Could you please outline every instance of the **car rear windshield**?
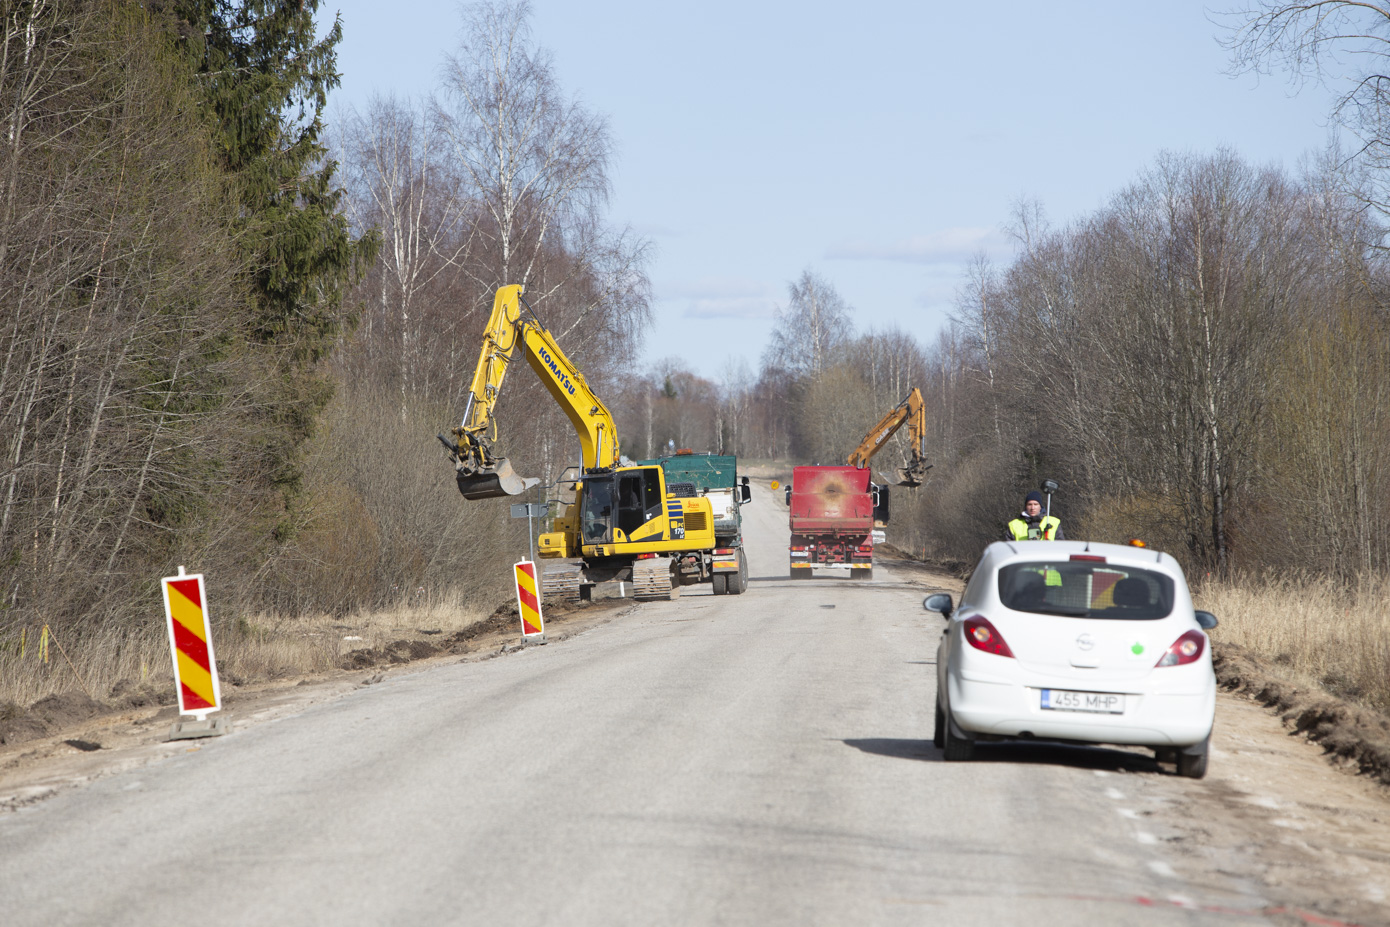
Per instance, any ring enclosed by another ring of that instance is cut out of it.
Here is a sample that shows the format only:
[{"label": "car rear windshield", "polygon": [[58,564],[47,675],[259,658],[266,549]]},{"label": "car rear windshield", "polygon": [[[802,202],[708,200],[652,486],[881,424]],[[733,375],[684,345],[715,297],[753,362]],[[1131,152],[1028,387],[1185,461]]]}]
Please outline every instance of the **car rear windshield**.
[{"label": "car rear windshield", "polygon": [[1166,617],[1173,610],[1174,580],[1164,573],[1094,561],[1060,560],[1011,564],[1000,569],[998,577],[1000,599],[1005,606],[1017,611],[1088,618],[1150,620]]}]

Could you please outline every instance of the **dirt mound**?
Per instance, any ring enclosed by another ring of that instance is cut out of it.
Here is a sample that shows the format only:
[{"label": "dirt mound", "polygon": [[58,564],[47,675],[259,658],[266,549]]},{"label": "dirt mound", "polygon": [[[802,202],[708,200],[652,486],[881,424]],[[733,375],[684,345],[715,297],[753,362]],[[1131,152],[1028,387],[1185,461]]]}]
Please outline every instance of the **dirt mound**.
[{"label": "dirt mound", "polygon": [[360,649],[351,651],[340,664],[340,668],[347,670],[363,669],[381,664],[401,664],[438,655],[442,648],[425,641],[414,641],[401,639],[389,643],[380,648]]},{"label": "dirt mound", "polygon": [[1320,745],[1330,754],[1356,767],[1362,773],[1390,786],[1390,718],[1371,710],[1350,704],[1316,687],[1291,681],[1266,661],[1239,645],[1213,643],[1213,660],[1219,685],[1226,690],[1242,692],[1279,713],[1285,723]]},{"label": "dirt mound", "polygon": [[69,693],[46,696],[23,711],[11,703],[0,707],[0,744],[16,743],[43,736],[89,719],[108,710],[107,706],[81,693]]}]

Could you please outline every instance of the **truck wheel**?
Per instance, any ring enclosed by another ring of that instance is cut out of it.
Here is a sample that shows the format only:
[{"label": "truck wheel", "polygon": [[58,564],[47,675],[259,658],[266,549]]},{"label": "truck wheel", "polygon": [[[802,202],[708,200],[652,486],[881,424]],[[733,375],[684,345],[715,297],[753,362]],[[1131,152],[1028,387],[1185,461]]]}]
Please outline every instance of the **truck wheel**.
[{"label": "truck wheel", "polygon": [[748,582],[748,570],[746,558],[742,549],[740,549],[737,556],[739,571],[730,577],[729,592],[736,595],[741,594],[747,590]]},{"label": "truck wheel", "polygon": [[863,579],[865,580],[872,579],[872,568],[867,569],[851,570],[852,576],[857,579]]},{"label": "truck wheel", "polygon": [[725,595],[728,591],[728,579],[731,574],[719,573],[714,573],[711,578],[712,587],[714,595]]}]

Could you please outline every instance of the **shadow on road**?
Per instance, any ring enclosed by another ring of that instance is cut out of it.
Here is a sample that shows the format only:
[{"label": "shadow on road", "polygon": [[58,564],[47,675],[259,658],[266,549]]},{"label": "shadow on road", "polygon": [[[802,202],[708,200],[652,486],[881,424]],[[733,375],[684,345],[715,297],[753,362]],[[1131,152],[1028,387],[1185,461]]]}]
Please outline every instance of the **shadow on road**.
[{"label": "shadow on road", "polygon": [[[1151,755],[1121,749],[1043,742],[1029,743],[977,743],[974,759],[958,765],[982,764],[1052,765],[1117,772],[1138,772],[1162,774],[1167,772]],[[841,740],[844,744],[866,753],[895,758],[943,762],[942,753],[927,739],[862,738]]]},{"label": "shadow on road", "polygon": [[863,738],[865,739],[843,739],[844,744],[866,753],[904,759],[940,759],[941,751],[934,747],[930,739]]}]

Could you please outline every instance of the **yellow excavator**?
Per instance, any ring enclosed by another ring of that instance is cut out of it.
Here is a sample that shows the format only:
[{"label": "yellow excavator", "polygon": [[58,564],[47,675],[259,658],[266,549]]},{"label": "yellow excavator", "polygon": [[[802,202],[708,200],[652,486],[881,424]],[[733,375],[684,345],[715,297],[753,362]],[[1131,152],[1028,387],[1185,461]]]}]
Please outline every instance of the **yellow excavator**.
[{"label": "yellow excavator", "polygon": [[863,469],[868,467],[871,459],[904,424],[908,424],[911,443],[911,457],[905,466],[895,470],[896,481],[893,485],[916,488],[922,484],[931,465],[926,462],[924,453],[925,431],[925,412],[923,398],[918,388],[913,387],[905,399],[878,422],[848,457],[848,465]]},{"label": "yellow excavator", "polygon": [[667,484],[662,467],[624,465],[613,417],[527,303],[523,313],[523,286],[510,284],[497,290],[462,423],[447,436],[439,435],[455,466],[457,486],[465,499],[476,500],[519,495],[540,481],[518,476],[507,458],[498,454],[495,409],[512,355],[519,345],[527,361],[574,426],[581,442],[581,473],[574,481],[575,500],[554,521],[554,530],[540,535],[537,546],[542,568],[542,592],[546,599],[584,600],[599,581],[631,581],[636,598],[669,599],[677,596],[682,586],[712,580],[715,543],[713,508],[706,497],[676,495]]}]

